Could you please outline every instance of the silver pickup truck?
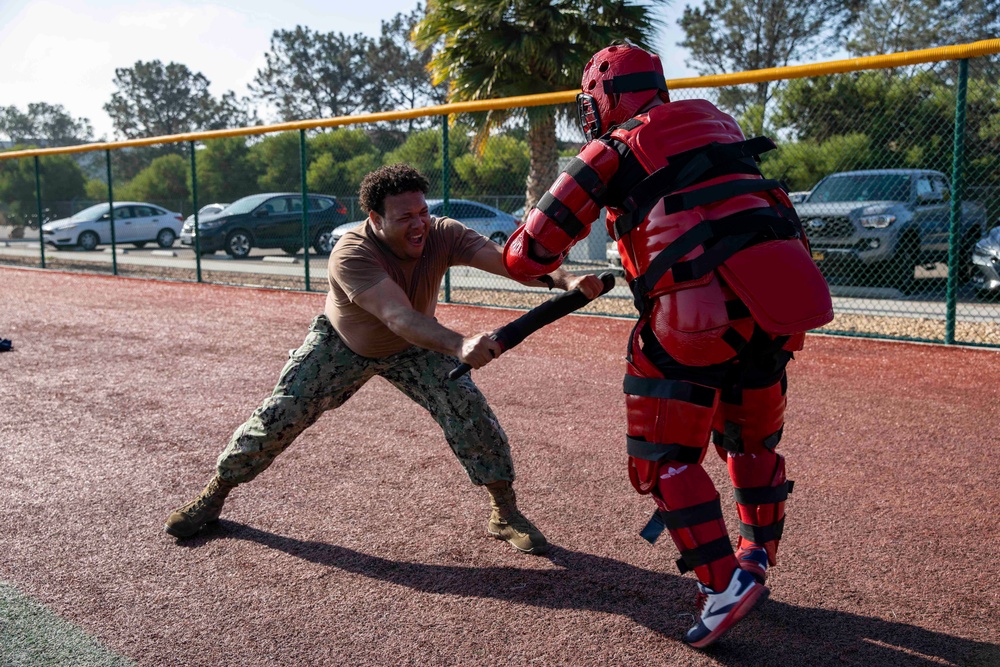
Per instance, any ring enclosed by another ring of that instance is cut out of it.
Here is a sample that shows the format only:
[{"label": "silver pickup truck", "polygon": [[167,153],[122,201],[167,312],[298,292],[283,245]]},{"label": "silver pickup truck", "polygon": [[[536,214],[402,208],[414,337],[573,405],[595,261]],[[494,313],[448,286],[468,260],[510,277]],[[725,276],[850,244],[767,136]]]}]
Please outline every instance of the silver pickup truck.
[{"label": "silver pickup truck", "polygon": [[[906,169],[887,169],[835,173],[824,178],[813,188],[804,202],[795,205],[810,241],[814,260],[828,278],[841,275],[865,282],[907,291],[913,286],[915,266],[947,262],[950,230],[950,187],[946,176],[939,171]],[[986,231],[986,212],[980,204],[963,201],[958,233],[960,272],[959,279],[964,283],[973,278],[972,249]]]}]

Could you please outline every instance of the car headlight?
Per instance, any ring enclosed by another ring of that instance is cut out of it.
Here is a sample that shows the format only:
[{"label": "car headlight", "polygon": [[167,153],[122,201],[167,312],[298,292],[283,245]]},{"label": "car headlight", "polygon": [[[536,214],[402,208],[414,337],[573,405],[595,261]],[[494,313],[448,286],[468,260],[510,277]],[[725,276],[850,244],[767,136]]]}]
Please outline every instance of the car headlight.
[{"label": "car headlight", "polygon": [[886,228],[896,221],[896,216],[887,214],[880,214],[861,217],[859,221],[863,227],[871,229],[877,229]]},{"label": "car headlight", "polygon": [[64,225],[54,229],[51,231],[58,232],[63,232],[72,230],[78,227],[80,224],[71,224],[69,225]]},{"label": "car headlight", "polygon": [[199,221],[198,226],[199,229],[209,229],[217,227],[224,223],[222,221]]}]

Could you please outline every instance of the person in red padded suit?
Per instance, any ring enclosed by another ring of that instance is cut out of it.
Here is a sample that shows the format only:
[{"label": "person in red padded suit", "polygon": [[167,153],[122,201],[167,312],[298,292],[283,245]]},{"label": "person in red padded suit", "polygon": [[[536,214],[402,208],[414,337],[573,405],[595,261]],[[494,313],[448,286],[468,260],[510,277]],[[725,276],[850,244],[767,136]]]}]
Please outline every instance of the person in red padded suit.
[{"label": "person in red padded suit", "polygon": [[[766,572],[775,563],[785,517],[784,503],[793,483],[786,479],[784,458],[775,451],[781,437],[786,400],[786,364],[803,345],[805,332],[833,320],[829,288],[813,263],[803,230],[782,183],[761,177],[758,154],[776,147],[766,136],[746,140],[737,122],[705,99],[670,102],[660,58],[628,43],[610,46],[595,54],[585,67],[578,102],[581,123],[588,141],[506,243],[503,261],[515,279],[533,279],[558,267],[606,206],[608,232],[617,242],[639,315],[627,346],[626,394],[628,471],[637,492],[651,495],[658,508],[641,535],[651,542],[666,528],[680,552],[679,571],[693,571],[698,579],[699,615],[684,639],[697,648],[707,647],[768,596]],[[719,494],[702,465],[710,441],[727,463],[739,516],[739,536],[735,553],[723,518]]]}]

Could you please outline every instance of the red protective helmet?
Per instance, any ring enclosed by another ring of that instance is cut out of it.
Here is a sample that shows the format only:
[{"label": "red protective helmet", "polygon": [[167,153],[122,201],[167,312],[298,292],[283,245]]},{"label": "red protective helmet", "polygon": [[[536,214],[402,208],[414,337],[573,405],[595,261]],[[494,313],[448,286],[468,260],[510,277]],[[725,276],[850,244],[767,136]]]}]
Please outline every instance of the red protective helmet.
[{"label": "red protective helmet", "polygon": [[583,131],[589,141],[601,136],[613,126],[624,122],[635,115],[658,95],[664,101],[669,101],[662,64],[659,57],[631,44],[608,46],[595,54],[585,66],[581,84],[582,92],[577,96],[578,112]]}]

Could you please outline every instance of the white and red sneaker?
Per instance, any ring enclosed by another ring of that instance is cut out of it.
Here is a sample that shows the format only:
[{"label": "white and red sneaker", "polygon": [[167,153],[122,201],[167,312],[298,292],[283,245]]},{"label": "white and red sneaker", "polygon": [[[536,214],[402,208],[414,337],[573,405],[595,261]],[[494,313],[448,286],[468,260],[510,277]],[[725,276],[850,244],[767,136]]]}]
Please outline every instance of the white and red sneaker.
[{"label": "white and red sneaker", "polygon": [[696,648],[704,648],[714,642],[766,598],[769,594],[769,589],[756,581],[752,574],[738,567],[734,572],[728,586],[725,590],[717,592],[698,582],[699,616],[695,625],[686,632],[684,639],[687,643]]}]

